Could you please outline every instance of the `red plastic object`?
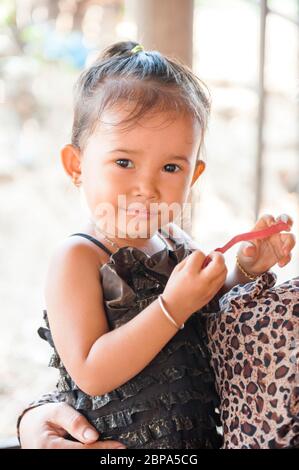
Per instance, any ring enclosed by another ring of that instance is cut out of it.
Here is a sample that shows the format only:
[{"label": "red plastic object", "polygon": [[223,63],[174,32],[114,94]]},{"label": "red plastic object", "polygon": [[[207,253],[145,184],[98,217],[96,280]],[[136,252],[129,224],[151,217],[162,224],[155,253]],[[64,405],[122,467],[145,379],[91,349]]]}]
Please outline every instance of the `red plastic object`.
[{"label": "red plastic object", "polygon": [[[224,253],[230,248],[237,243],[244,241],[248,241],[256,239],[261,239],[266,238],[274,234],[289,230],[290,226],[286,223],[281,221],[265,229],[260,230],[256,231],[248,232],[238,235],[234,237],[226,244],[223,247],[217,248],[213,251]],[[211,260],[210,256],[207,256],[204,261],[202,265],[202,269],[206,267],[210,262]]]}]

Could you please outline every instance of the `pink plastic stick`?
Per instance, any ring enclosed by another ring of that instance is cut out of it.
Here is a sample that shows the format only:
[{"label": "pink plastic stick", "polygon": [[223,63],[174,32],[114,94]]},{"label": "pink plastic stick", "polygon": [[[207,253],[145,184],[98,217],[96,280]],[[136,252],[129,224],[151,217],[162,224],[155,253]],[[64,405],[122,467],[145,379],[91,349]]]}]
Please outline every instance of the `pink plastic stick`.
[{"label": "pink plastic stick", "polygon": [[[274,234],[279,233],[283,231],[288,231],[290,227],[287,223],[281,221],[265,229],[260,230],[256,231],[248,232],[238,235],[234,237],[226,244],[223,247],[217,248],[213,251],[224,253],[230,248],[237,243],[244,241],[250,241],[256,239],[261,239],[269,237]],[[210,256],[207,256],[204,261],[202,265],[202,269],[206,267],[210,262],[211,260]]]}]

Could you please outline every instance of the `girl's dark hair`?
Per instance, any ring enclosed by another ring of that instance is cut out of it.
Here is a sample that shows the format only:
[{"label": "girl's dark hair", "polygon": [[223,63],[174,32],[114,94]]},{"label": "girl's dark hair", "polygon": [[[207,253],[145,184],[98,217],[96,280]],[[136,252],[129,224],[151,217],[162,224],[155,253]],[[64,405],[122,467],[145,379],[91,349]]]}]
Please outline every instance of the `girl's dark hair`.
[{"label": "girl's dark hair", "polygon": [[178,113],[188,113],[198,120],[201,127],[202,136],[201,143],[206,130],[210,106],[209,92],[206,86],[188,67],[177,60],[166,56],[157,51],[148,51],[130,52],[138,43],[130,41],[116,43],[104,50],[94,63],[81,73],[75,85],[74,92],[74,118],[72,132],[72,144],[81,149],[100,121],[102,112],[122,100],[130,104],[130,112],[125,120],[116,124],[134,124],[149,111],[155,111],[166,112],[167,116]]}]

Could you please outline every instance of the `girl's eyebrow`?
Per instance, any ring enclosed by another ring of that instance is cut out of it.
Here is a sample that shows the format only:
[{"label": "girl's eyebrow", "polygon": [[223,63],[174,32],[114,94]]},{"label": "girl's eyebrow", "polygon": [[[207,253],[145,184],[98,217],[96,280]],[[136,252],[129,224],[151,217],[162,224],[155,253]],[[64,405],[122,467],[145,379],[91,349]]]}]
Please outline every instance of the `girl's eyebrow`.
[{"label": "girl's eyebrow", "polygon": [[[139,154],[144,152],[142,150],[128,149],[124,149],[118,148],[120,149],[114,149],[109,151],[108,153],[121,152],[129,154]],[[170,155],[166,158],[169,158],[173,160],[177,160],[184,161],[189,164],[190,164],[189,158],[185,156],[175,155]]]},{"label": "girl's eyebrow", "polygon": [[117,149],[113,149],[108,152],[108,153],[119,152],[130,153],[128,154],[132,153],[134,154],[141,153],[143,152],[139,150],[127,149],[123,149],[119,148]]}]

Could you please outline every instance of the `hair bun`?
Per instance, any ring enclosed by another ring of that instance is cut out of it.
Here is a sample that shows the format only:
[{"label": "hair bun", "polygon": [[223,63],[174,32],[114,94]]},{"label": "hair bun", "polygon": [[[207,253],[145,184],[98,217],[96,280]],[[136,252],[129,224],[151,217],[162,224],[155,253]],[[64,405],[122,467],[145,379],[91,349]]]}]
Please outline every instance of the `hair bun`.
[{"label": "hair bun", "polygon": [[126,56],[130,54],[131,50],[139,44],[138,42],[128,41],[122,41],[115,43],[105,49],[102,53],[100,57],[102,59],[108,59],[113,57]]}]

